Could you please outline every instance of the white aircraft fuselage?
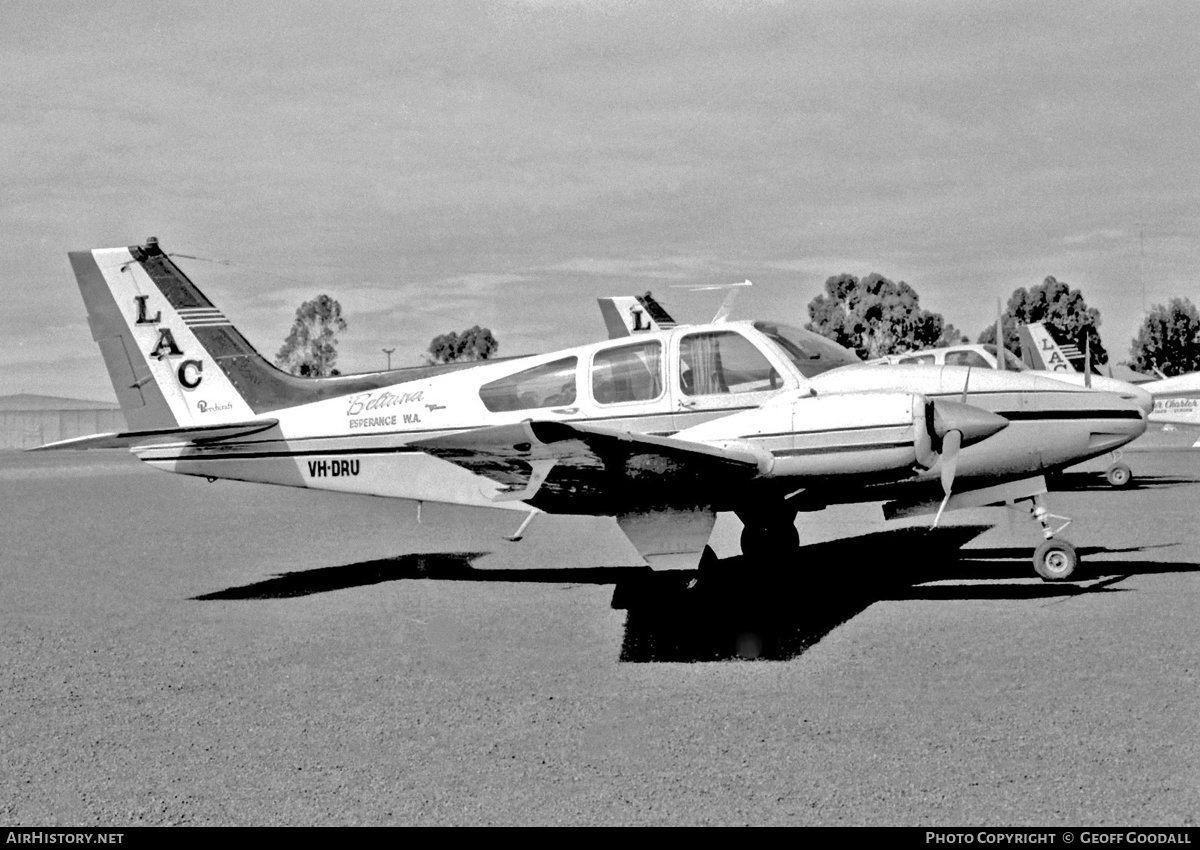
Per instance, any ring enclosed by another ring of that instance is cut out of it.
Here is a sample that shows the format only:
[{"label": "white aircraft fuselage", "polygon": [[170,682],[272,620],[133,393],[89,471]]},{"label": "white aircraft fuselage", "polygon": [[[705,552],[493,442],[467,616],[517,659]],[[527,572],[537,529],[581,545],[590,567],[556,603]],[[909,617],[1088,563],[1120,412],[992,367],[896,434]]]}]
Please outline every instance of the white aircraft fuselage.
[{"label": "white aircraft fuselage", "polygon": [[955,367],[844,367],[807,379],[821,346],[808,332],[769,322],[726,322],[670,328],[529,357],[316,379],[285,375],[265,361],[152,240],[145,246],[74,252],[71,257],[94,331],[132,431],[73,443],[126,446],[155,468],[185,474],[416,500],[535,511],[615,516],[649,561],[664,551],[698,553],[716,511],[736,511],[749,525],[757,512],[786,514],[834,503],[934,496],[961,490],[1024,481],[1029,492],[1009,492],[1019,499],[1046,491],[1040,476],[1118,447],[1145,431],[1145,406],[1140,401],[1035,375]]},{"label": "white aircraft fuselage", "polygon": [[1153,408],[1149,417],[1151,422],[1166,424],[1192,426],[1200,426],[1200,373],[1190,373],[1141,384],[1141,388],[1150,393],[1153,399]]}]

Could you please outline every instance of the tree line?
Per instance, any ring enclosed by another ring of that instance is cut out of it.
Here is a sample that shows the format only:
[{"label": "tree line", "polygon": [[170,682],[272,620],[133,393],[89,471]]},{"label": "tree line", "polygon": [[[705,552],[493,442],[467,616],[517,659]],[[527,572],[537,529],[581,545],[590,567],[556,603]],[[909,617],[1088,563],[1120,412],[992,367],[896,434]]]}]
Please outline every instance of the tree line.
[{"label": "tree line", "polygon": [[[904,281],[895,282],[874,272],[862,279],[846,273],[827,278],[823,291],[808,304],[810,320],[806,327],[850,349],[864,359],[970,342],[968,337],[935,312],[921,308],[917,291]],[[1023,355],[1018,326],[1041,321],[1060,337],[1090,351],[1094,363],[1101,366],[1110,360],[1097,332],[1102,320],[1098,310],[1087,305],[1081,291],[1049,275],[1040,285],[1014,290],[999,322],[1004,346],[1019,356]],[[1200,370],[1200,311],[1186,298],[1171,298],[1168,303],[1155,305],[1146,315],[1131,346],[1128,364],[1137,370],[1172,376]],[[327,295],[320,295],[298,307],[291,330],[276,357],[277,366],[296,375],[318,377],[337,375],[337,336],[348,328],[339,303]],[[490,329],[477,326],[436,336],[425,351],[424,362],[430,365],[493,358],[500,346]],[[991,323],[978,334],[977,343],[986,344],[996,342],[996,325]]]},{"label": "tree line", "polygon": [[[937,314],[921,308],[916,290],[903,281],[896,283],[875,273],[861,279],[844,273],[827,279],[823,292],[808,304],[810,321],[805,327],[857,352],[864,359],[970,342],[968,338]],[[1105,365],[1110,358],[1099,337],[1100,312],[1088,306],[1080,290],[1049,275],[1039,286],[1017,288],[1009,298],[1000,323],[1004,347],[1020,356],[1024,355],[1017,327],[1039,321],[1053,329],[1058,337],[1090,350],[1094,364]],[[1144,318],[1130,349],[1129,366],[1141,372],[1158,372],[1171,376],[1200,370],[1200,312],[1187,298],[1173,298],[1166,304],[1155,305]],[[996,343],[996,323],[991,323],[977,335],[978,344]]]},{"label": "tree line", "polygon": [[[338,335],[348,329],[340,303],[326,294],[322,294],[309,301],[303,302],[297,310],[293,324],[274,360],[277,366],[287,372],[306,377],[327,377],[341,374],[336,367]],[[427,366],[462,361],[484,360],[495,356],[500,346],[490,329],[476,325],[460,333],[452,332],[434,337],[423,357]]]}]

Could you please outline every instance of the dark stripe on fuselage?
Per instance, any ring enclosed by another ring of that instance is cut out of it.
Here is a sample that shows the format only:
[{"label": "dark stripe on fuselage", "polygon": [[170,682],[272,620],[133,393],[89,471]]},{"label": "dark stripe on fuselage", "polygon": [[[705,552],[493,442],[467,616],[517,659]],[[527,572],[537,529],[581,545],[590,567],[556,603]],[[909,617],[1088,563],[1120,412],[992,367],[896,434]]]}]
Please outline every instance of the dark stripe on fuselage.
[{"label": "dark stripe on fuselage", "polygon": [[[202,454],[182,454],[165,457],[147,458],[152,461],[163,460],[234,460],[290,457],[340,456],[353,455],[414,454],[424,453],[420,448],[404,445],[391,447],[366,447],[342,449],[287,451],[258,451],[217,453],[210,450]],[[154,446],[147,449],[171,448]]]},{"label": "dark stripe on fuselage", "polygon": [[913,440],[882,443],[854,444],[796,449],[774,450],[770,453],[776,457],[787,457],[838,453],[869,450],[881,450],[897,448],[906,448],[914,446]]},{"label": "dark stripe on fuselage", "polygon": [[906,428],[913,424],[909,421],[888,424],[863,426],[853,426],[813,430],[747,434],[736,439],[762,439],[778,437],[807,436],[840,433],[846,433],[858,431],[870,431],[894,428]]},{"label": "dark stripe on fuselage", "polygon": [[[1119,420],[1138,420],[1142,417],[1138,411],[994,411],[1012,421],[1040,421],[1100,419]],[[374,454],[416,452],[421,450],[402,445],[398,446],[336,449],[307,449],[279,452],[231,451],[212,456],[225,458],[234,457],[243,458],[329,455]],[[401,436],[414,436],[443,432],[447,433],[479,430],[488,426],[467,426],[451,428],[332,435],[298,438],[285,438],[285,442],[302,442],[318,440],[360,440]],[[845,447],[824,447],[816,449],[789,450],[792,454],[830,452],[912,445],[911,441],[886,444],[852,444]],[[784,432],[768,434],[744,435],[738,439],[761,439],[834,433],[871,429],[867,428],[845,428],[816,431]],[[234,449],[238,447],[280,442],[278,438],[235,443],[221,442],[203,448]],[[672,436],[675,432],[641,432],[653,436]],[[563,422],[588,422],[596,420],[582,419]],[[910,423],[901,423],[897,425],[876,427],[899,427]],[[787,452],[773,452],[779,457]],[[168,446],[146,448],[168,448]]]},{"label": "dark stripe on fuselage", "polygon": [[1011,421],[1077,420],[1096,419],[1140,420],[1143,418],[1139,411],[1131,410],[1071,410],[1049,411],[1009,411],[997,410],[992,412]]}]

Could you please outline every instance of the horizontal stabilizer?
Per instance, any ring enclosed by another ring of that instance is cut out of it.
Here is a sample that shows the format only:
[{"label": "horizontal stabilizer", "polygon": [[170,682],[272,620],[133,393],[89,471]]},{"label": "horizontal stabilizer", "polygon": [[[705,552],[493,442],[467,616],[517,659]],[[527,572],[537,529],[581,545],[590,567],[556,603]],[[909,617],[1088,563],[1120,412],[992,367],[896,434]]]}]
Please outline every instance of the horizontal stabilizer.
[{"label": "horizontal stabilizer", "polygon": [[277,425],[278,419],[264,419],[245,422],[197,427],[160,429],[140,431],[104,433],[54,442],[28,450],[33,451],[75,449],[126,448],[184,442],[207,444],[249,435],[264,431]]}]

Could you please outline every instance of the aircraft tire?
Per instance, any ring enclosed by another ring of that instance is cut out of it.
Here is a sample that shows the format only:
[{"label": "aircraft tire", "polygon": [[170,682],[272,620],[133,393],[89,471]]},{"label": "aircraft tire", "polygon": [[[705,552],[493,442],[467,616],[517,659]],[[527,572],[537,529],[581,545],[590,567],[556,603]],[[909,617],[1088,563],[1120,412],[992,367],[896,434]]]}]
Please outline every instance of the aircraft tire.
[{"label": "aircraft tire", "polygon": [[1051,539],[1043,542],[1036,549],[1033,560],[1035,570],[1044,581],[1064,581],[1070,578],[1077,568],[1079,563],[1079,557],[1072,545],[1065,541]]},{"label": "aircraft tire", "polygon": [[1106,477],[1110,485],[1115,488],[1122,488],[1128,486],[1131,482],[1133,477],[1132,472],[1129,466],[1123,463],[1116,463],[1109,467],[1106,473]]},{"label": "aircraft tire", "polygon": [[780,521],[767,525],[745,526],[741,534],[740,541],[743,556],[751,560],[766,562],[795,551],[799,548],[799,535],[793,521],[789,522]]}]

